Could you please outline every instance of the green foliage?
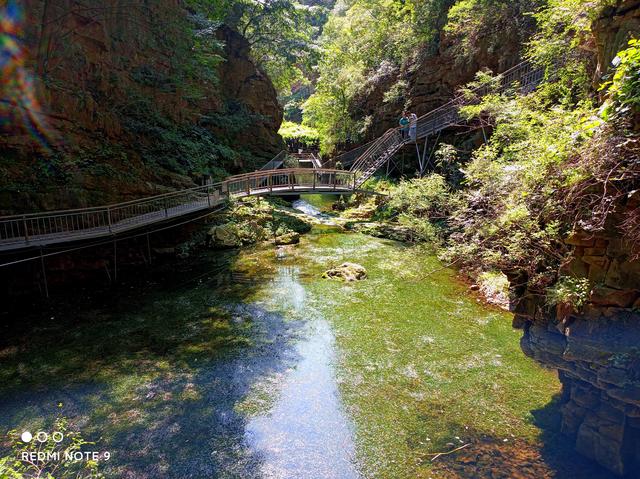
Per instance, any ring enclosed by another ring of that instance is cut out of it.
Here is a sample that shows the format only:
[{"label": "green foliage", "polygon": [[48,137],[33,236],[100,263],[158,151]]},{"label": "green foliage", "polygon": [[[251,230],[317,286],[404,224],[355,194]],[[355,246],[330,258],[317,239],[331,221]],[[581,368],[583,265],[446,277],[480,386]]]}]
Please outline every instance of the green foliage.
[{"label": "green foliage", "polygon": [[394,221],[411,231],[411,236],[414,241],[433,242],[439,242],[446,226],[446,215],[450,213],[452,201],[448,185],[442,176],[434,174],[428,177],[402,182],[396,185],[390,185],[384,182],[378,182],[376,186],[378,191],[386,190],[388,195],[381,201],[373,215],[374,219]]},{"label": "green foliage", "polygon": [[[336,8],[325,26],[320,41],[322,53],[318,66],[319,75],[315,92],[304,105],[304,123],[316,128],[321,133],[323,153],[330,152],[338,145],[356,142],[360,138],[364,120],[351,118],[350,108],[352,101],[368,82],[385,76],[387,71],[401,64],[422,40],[416,29],[416,11],[424,12],[429,10],[425,4],[439,5],[443,2],[408,2],[397,0],[376,1],[372,0],[357,0]],[[406,86],[400,84],[388,94],[387,101],[398,101]],[[421,26],[426,29],[431,27]]]},{"label": "green foliage", "polygon": [[605,8],[616,4],[616,0],[548,0],[545,5],[534,14],[538,29],[533,38],[529,43],[527,53],[528,57],[537,63],[545,66],[550,74],[554,75],[558,81],[553,86],[553,93],[559,98],[574,102],[579,98],[585,98],[589,96],[591,88],[591,77],[587,70],[591,53],[581,47],[591,42],[591,24],[602,12]]},{"label": "green foliage", "polygon": [[305,72],[310,70],[316,59],[316,53],[312,41],[322,23],[322,18],[326,17],[326,10],[322,7],[308,7],[294,0],[242,0],[238,1],[225,1],[226,7],[225,22],[238,30],[250,43],[253,55],[268,73],[278,91],[289,91],[292,84],[305,78]]},{"label": "green foliage", "polygon": [[594,119],[595,110],[587,101],[570,109],[551,103],[543,90],[524,97],[510,98],[498,95],[487,95],[478,105],[463,108],[463,114],[469,117],[481,114],[493,124],[493,133],[488,142],[473,153],[472,160],[464,169],[465,188],[451,220],[453,229],[446,258],[472,269],[497,270],[527,275],[533,287],[543,288],[554,281],[556,269],[565,251],[561,241],[563,230],[571,227],[564,222],[564,209],[558,193],[571,183],[574,171],[565,165],[590,139],[602,123]]},{"label": "green foliage", "polygon": [[636,112],[640,111],[640,40],[633,39],[629,41],[628,48],[618,53],[617,58],[618,65],[614,74],[611,80],[604,83],[601,88],[607,92],[609,98],[602,108],[603,118],[608,119],[615,115],[625,114],[631,111]]},{"label": "green foliage", "polygon": [[465,62],[475,54],[483,47],[490,51],[499,49],[504,46],[496,43],[494,32],[499,31],[510,31],[512,38],[520,38],[524,40],[531,30],[531,21],[528,14],[545,2],[541,0],[459,0],[449,9],[447,23],[443,30],[452,38],[454,52],[458,62]]},{"label": "green foliage", "polygon": [[591,289],[590,281],[586,278],[577,278],[564,276],[559,278],[558,282],[551,287],[547,289],[546,299],[548,304],[552,306],[559,305],[570,306],[578,311],[581,309],[588,300]]},{"label": "green foliage", "polygon": [[308,126],[286,121],[284,121],[281,126],[279,133],[285,140],[297,140],[306,145],[311,145],[319,143],[320,136],[317,130]]},{"label": "green foliage", "polygon": [[389,198],[384,209],[385,212],[393,214],[402,213],[418,217],[425,217],[433,220],[442,219],[447,209],[449,197],[449,189],[443,177],[439,175],[432,175],[428,177],[402,182],[395,186],[389,193]]},{"label": "green foliage", "polygon": [[[59,417],[55,419],[52,430],[63,434],[63,441],[58,443],[49,438],[44,444],[35,440],[25,443],[20,438],[20,433],[14,429],[7,434],[12,438],[12,451],[11,455],[0,458],[0,477],[4,479],[20,479],[33,478],[56,479],[98,479],[104,476],[98,472],[98,463],[92,460],[84,461],[65,460],[67,454],[71,455],[82,450],[83,446],[95,444],[83,439],[80,433],[69,428],[69,424],[66,418]],[[36,453],[37,451],[43,453],[49,457],[40,461],[24,461],[20,459],[23,453]],[[52,458],[59,454],[59,459]]]},{"label": "green foliage", "polygon": [[398,103],[405,99],[409,87],[408,82],[403,80],[399,80],[384,94],[383,99],[383,103]]}]

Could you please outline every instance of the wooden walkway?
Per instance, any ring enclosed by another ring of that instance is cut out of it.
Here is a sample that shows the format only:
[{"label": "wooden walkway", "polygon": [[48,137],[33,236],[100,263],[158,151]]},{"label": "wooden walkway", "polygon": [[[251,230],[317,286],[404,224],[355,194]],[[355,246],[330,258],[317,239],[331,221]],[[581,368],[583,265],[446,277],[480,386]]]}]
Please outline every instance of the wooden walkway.
[{"label": "wooden walkway", "polygon": [[107,206],[0,217],[0,251],[9,251],[118,235],[139,228],[168,221],[191,214],[221,207],[230,199],[252,196],[313,194],[348,194],[354,192],[356,180],[355,174],[347,171],[328,169],[277,169],[257,172],[229,177],[223,182]]}]

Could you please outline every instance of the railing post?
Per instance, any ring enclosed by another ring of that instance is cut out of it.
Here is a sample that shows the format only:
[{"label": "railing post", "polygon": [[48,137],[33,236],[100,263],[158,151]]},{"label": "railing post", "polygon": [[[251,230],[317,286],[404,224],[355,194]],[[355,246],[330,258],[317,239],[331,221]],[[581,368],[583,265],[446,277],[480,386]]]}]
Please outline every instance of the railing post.
[{"label": "railing post", "polygon": [[356,188],[356,181],[357,181],[356,177],[356,173],[354,171],[353,176],[353,189],[355,192]]},{"label": "railing post", "polygon": [[165,197],[163,200],[164,211],[165,213],[165,218],[169,217],[168,216],[168,211],[167,200]]},{"label": "railing post", "polygon": [[107,212],[108,226],[109,233],[112,233],[112,223],[111,212],[110,208],[107,208]]},{"label": "railing post", "polygon": [[273,177],[271,173],[270,173],[268,177],[268,183],[270,194],[273,190],[273,183],[272,179]]},{"label": "railing post", "polygon": [[246,180],[246,190],[247,196],[250,196],[251,190],[250,178],[247,177]]},{"label": "railing post", "polygon": [[312,189],[315,190],[316,188],[316,173],[314,170],[313,175],[313,185]]},{"label": "railing post", "polygon": [[23,224],[25,240],[25,243],[29,244],[29,239],[28,228],[26,219],[26,215],[23,215]]},{"label": "railing post", "polygon": [[212,204],[211,206],[210,188],[210,187],[211,186],[207,185],[206,190],[207,197],[208,203],[209,208],[211,208]]}]

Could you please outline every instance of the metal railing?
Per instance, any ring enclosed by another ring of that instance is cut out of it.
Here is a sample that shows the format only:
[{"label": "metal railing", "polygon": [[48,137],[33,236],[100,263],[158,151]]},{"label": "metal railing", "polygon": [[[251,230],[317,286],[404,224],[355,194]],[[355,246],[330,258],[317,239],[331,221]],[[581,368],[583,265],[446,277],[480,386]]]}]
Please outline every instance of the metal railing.
[{"label": "metal railing", "polygon": [[101,207],[75,209],[0,217],[0,250],[16,249],[27,246],[67,242],[102,236],[113,235],[135,228],[163,221],[220,205],[232,197],[274,193],[279,194],[288,194],[292,192],[337,191],[352,191],[355,186],[355,175],[349,171],[326,169],[283,169],[257,172],[229,177],[222,182]]},{"label": "metal railing", "polygon": [[272,159],[263,166],[260,170],[261,171],[278,169],[284,162],[286,158],[288,153],[286,150],[283,150],[279,153]]},{"label": "metal railing", "polygon": [[[449,102],[419,117],[416,126],[416,139],[422,139],[435,134],[462,121],[459,110],[463,106],[477,103],[479,99],[489,93],[504,93],[511,89],[516,93],[525,94],[530,93],[544,80],[545,69],[525,61],[499,75],[496,80],[499,84],[486,84],[471,90],[468,95],[460,95]],[[352,151],[359,153],[349,170],[357,174],[356,188],[360,186],[369,178],[383,165],[403,146],[413,141],[403,137],[400,128],[389,129],[384,135],[373,141]],[[352,152],[347,152],[336,159],[342,162],[351,161]]]},{"label": "metal railing", "polygon": [[356,175],[350,171],[319,168],[314,169],[304,168],[297,168],[293,169],[285,169],[262,172],[260,171],[232,177],[225,181],[225,185],[230,196],[245,196],[275,192],[279,194],[304,191],[352,191],[355,187]]}]

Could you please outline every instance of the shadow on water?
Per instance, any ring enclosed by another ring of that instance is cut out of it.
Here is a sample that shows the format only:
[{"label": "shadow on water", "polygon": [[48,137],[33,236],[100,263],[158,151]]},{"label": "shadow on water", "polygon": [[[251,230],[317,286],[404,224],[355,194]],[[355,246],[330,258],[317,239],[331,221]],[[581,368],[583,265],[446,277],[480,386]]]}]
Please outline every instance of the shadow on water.
[{"label": "shadow on water", "polygon": [[561,396],[557,395],[549,404],[542,408],[532,411],[533,422],[540,430],[541,434],[535,444],[519,439],[506,439],[467,429],[468,436],[465,441],[469,446],[454,454],[443,456],[434,463],[434,471],[450,478],[532,479],[613,479],[617,477],[594,462],[578,454],[571,445],[572,441],[560,433],[561,409]]},{"label": "shadow on water", "polygon": [[589,459],[577,453],[573,447],[573,440],[560,433],[562,400],[562,395],[558,394],[544,407],[531,412],[534,418],[534,424],[540,428],[542,447],[541,454],[544,460],[556,473],[555,478],[560,479],[612,479],[616,476]]},{"label": "shadow on water", "polygon": [[[142,293],[127,292],[126,288],[96,302],[97,306],[65,304],[57,306],[54,317],[34,319],[15,329],[21,333],[4,338],[0,350],[0,427],[5,432],[11,429],[46,429],[56,416],[65,416],[80,430],[84,437],[97,443],[96,448],[110,451],[113,459],[102,469],[110,477],[150,478],[257,477],[261,466],[261,454],[250,448],[245,439],[246,414],[239,407],[255,385],[264,378],[284,375],[300,358],[295,345],[301,337],[305,321],[290,321],[277,310],[264,308],[250,300],[259,286],[256,276],[232,271],[233,258],[226,264],[208,263],[179,271],[158,271],[157,282]],[[1,453],[8,454],[9,440],[3,440]]]}]

